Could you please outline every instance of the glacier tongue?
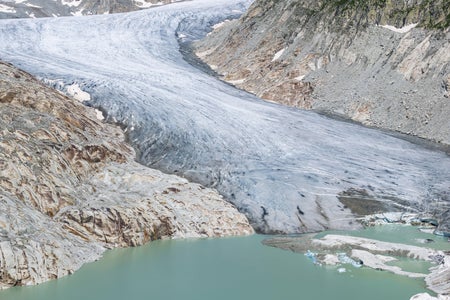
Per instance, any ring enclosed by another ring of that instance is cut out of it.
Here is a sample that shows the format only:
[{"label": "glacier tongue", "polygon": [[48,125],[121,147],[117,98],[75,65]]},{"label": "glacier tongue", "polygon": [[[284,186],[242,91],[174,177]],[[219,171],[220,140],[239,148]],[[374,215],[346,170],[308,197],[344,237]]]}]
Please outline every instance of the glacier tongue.
[{"label": "glacier tongue", "polygon": [[251,1],[229,0],[196,0],[133,13],[70,18],[27,20],[0,20],[0,58],[13,63],[31,73],[52,82],[78,83],[80,89],[90,94],[91,100],[88,104],[100,109],[109,121],[122,124],[142,163],[169,173],[177,174],[204,185],[215,188],[249,217],[255,228],[264,232],[300,232],[321,230],[327,228],[350,228],[354,217],[349,208],[339,201],[337,195],[344,195],[359,205],[365,201],[379,200],[379,209],[449,210],[450,172],[450,158],[443,153],[431,151],[380,132],[352,124],[329,119],[319,115],[266,102],[217,80],[188,64],[180,53],[177,37],[184,38],[195,37],[215,22],[246,9]]}]

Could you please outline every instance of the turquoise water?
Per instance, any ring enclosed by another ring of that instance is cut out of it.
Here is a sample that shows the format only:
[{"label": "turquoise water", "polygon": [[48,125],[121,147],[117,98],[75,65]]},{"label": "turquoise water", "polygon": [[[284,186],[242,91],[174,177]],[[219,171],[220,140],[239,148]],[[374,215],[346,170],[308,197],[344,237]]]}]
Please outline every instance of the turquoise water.
[{"label": "turquoise water", "polygon": [[[414,294],[426,291],[423,280],[403,277],[384,272],[364,268],[358,269],[347,267],[347,273],[338,273],[336,267],[320,267],[312,264],[304,255],[261,245],[264,236],[256,235],[247,237],[212,239],[157,241],[142,247],[109,251],[100,261],[86,265],[73,275],[37,286],[13,288],[0,292],[0,300],[52,300],[93,299],[97,300],[172,299],[207,300],[256,299],[260,300],[297,299],[319,300],[324,299],[397,299],[408,299]],[[410,235],[421,234],[404,228],[390,233],[405,237],[405,230]],[[385,232],[373,232],[369,230],[367,234],[380,238]],[[449,247],[442,238],[442,246]]]}]

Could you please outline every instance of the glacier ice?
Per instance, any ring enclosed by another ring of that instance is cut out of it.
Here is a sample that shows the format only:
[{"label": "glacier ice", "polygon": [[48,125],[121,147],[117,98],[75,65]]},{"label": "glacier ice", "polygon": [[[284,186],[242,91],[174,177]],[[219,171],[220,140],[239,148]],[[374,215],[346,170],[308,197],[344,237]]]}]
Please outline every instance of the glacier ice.
[{"label": "glacier ice", "polygon": [[394,206],[417,211],[433,209],[435,204],[441,209],[448,209],[450,185],[450,159],[446,154],[430,150],[378,131],[331,119],[312,113],[265,102],[216,79],[187,63],[179,50],[179,38],[196,38],[205,33],[208,27],[247,7],[251,1],[233,0],[194,0],[132,13],[75,18],[8,20],[0,20],[0,58],[13,63],[31,73],[62,89],[75,83],[92,98],[87,104],[101,110],[108,121],[120,124],[124,129],[130,142],[138,152],[137,161],[166,172],[180,175],[209,187],[215,188],[249,217],[255,228],[264,232],[293,232],[316,231],[328,228],[346,228],[354,226],[352,213],[336,197],[341,193],[352,189],[366,191],[369,196]]}]

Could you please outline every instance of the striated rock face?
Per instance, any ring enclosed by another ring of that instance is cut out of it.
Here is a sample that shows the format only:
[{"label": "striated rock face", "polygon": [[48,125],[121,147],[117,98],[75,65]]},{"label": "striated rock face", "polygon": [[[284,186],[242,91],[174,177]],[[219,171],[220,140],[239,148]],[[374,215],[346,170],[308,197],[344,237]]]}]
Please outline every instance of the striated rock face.
[{"label": "striated rock face", "polygon": [[52,17],[80,15],[106,14],[133,11],[154,6],[176,2],[182,0],[102,0],[100,1],[94,0],[15,0],[0,0],[0,19],[13,18],[29,18]]},{"label": "striated rock face", "polygon": [[0,64],[0,288],[39,283],[72,273],[84,263],[98,259],[107,248],[141,245],[155,239],[170,237],[210,237],[253,233],[246,218],[216,192],[178,177],[144,167],[134,162],[134,151],[123,141],[124,137],[119,128],[101,123],[93,110],[41,84],[28,74],[6,64]]},{"label": "striated rock face", "polygon": [[447,0],[431,1],[426,0],[410,1],[397,0],[389,1],[338,1],[286,0],[280,1],[256,0],[242,19],[227,22],[218,27],[203,40],[195,44],[196,53],[227,81],[265,99],[305,109],[310,109],[355,120],[364,124],[413,135],[450,145],[450,102],[449,98],[450,62],[450,35],[449,28],[450,6]]}]

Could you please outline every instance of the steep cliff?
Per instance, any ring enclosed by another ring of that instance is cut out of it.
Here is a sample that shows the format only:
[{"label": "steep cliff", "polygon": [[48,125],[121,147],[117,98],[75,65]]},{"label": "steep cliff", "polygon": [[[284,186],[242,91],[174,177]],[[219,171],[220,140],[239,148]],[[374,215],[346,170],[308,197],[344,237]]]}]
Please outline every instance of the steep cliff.
[{"label": "steep cliff", "polygon": [[117,13],[137,10],[153,6],[177,2],[177,0],[51,0],[0,0],[0,19],[13,18],[29,18],[52,17],[79,15],[87,15],[100,14]]},{"label": "steep cliff", "polygon": [[450,2],[446,0],[433,1],[425,0],[408,1],[400,0],[331,0],[323,1],[301,0],[287,0],[279,1],[257,0],[240,19],[223,23],[203,40],[195,44],[196,53],[227,81],[265,99],[305,109],[310,109],[354,120],[364,124],[414,135],[450,145],[450,98]]},{"label": "steep cliff", "polygon": [[103,251],[108,248],[140,245],[152,240],[167,237],[208,237],[253,233],[246,218],[216,192],[178,177],[144,167],[134,162],[134,151],[123,141],[124,137],[119,128],[99,122],[93,110],[41,84],[28,74],[4,63],[0,63],[0,289],[16,285],[29,285],[70,274],[80,267],[83,263],[98,259]]}]

